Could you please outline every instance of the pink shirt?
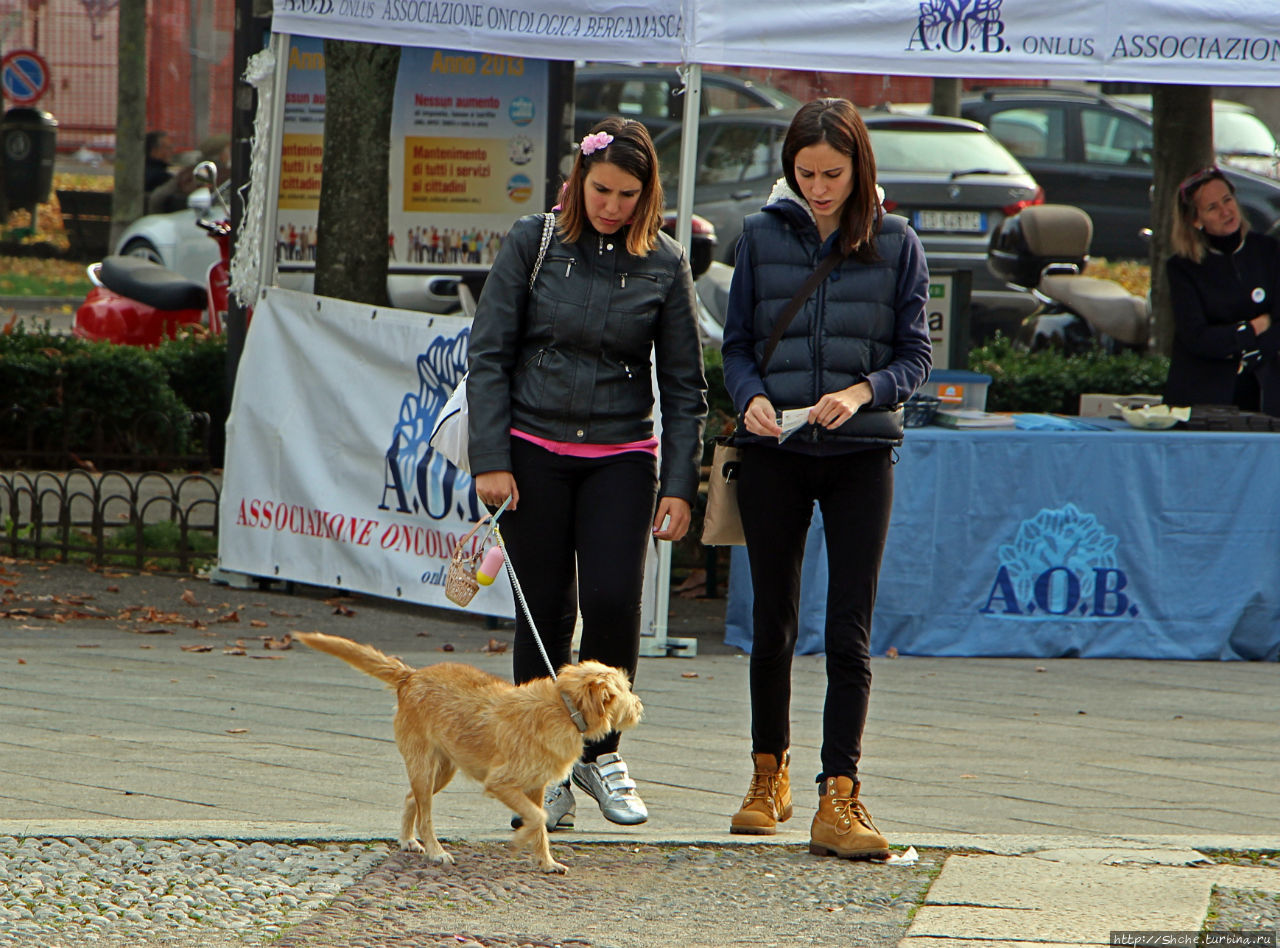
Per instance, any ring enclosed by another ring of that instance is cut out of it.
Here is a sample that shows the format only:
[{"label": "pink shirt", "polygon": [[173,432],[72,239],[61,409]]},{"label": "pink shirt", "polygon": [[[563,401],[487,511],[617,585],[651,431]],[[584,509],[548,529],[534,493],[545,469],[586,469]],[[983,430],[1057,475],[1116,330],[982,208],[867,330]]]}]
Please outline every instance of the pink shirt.
[{"label": "pink shirt", "polygon": [[656,437],[641,441],[617,444],[589,444],[553,441],[511,428],[509,433],[555,454],[585,458],[604,458],[635,451],[643,451],[656,457],[659,443]]}]

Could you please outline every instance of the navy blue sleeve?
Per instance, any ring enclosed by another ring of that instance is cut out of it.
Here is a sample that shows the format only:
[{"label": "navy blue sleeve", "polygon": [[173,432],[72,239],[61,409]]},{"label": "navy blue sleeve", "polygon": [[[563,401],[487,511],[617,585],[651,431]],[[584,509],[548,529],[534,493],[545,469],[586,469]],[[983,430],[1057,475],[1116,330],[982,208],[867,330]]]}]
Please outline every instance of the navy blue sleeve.
[{"label": "navy blue sleeve", "polygon": [[730,288],[722,346],[723,367],[726,387],[736,411],[741,414],[754,396],[766,394],[754,351],[754,315],[755,301],[754,278],[748,235],[745,230],[737,248],[734,272]]},{"label": "navy blue sleeve", "polygon": [[887,367],[868,374],[867,379],[873,390],[872,406],[884,406],[904,402],[926,381],[932,366],[932,352],[926,313],[929,276],[923,248],[914,230],[907,229],[898,263],[898,282],[895,306],[894,357]]}]

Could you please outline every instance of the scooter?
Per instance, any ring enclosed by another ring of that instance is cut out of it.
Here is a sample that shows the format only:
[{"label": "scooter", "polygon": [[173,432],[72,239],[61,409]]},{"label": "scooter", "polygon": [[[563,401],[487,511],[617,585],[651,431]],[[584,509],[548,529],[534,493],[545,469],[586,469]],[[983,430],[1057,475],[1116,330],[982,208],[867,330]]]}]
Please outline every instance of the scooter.
[{"label": "scooter", "polygon": [[[159,265],[139,257],[112,255],[86,268],[93,287],[75,314],[72,332],[80,338],[149,347],[157,346],[166,338],[174,338],[181,327],[200,327],[215,335],[222,332],[228,306],[231,227],[229,220],[199,218],[197,222],[220,247],[220,259],[210,265],[204,287]],[[196,180],[208,189],[230,218],[230,213],[216,187],[217,169],[213,162],[203,161],[192,170]]]},{"label": "scooter", "polygon": [[1099,348],[1109,353],[1148,350],[1151,339],[1149,304],[1114,281],[1084,275],[1094,227],[1088,213],[1074,206],[1046,204],[1029,206],[1001,222],[991,236],[987,258],[988,269],[1012,288],[1033,295],[1038,307],[1025,318],[1014,340],[1015,346],[1033,351],[1053,347],[1067,354],[1080,354]]}]

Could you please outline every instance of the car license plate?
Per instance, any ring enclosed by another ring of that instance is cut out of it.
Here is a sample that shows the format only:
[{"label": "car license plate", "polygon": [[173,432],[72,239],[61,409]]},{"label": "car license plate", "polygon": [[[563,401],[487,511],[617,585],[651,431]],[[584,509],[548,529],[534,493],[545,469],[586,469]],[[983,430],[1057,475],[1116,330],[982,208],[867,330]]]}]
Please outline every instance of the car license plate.
[{"label": "car license plate", "polygon": [[920,210],[915,214],[915,226],[918,231],[981,232],[986,230],[985,214],[975,211],[932,210]]}]

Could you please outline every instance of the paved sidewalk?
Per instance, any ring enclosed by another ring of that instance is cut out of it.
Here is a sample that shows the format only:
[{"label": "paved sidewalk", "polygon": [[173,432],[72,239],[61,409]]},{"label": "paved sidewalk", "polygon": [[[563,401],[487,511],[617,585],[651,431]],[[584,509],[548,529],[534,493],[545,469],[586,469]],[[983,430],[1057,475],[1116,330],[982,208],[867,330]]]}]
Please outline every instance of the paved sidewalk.
[{"label": "paved sidewalk", "polygon": [[[506,676],[511,655],[482,649],[510,642],[510,630],[465,614],[410,607],[369,598],[335,599],[316,592],[243,591],[195,579],[6,562],[0,614],[0,836],[279,840],[389,840],[395,836],[406,781],[391,733],[393,698],[377,681],[328,656],[304,648],[270,649],[292,630],[319,630],[366,641],[417,665],[459,659]],[[962,941],[1104,944],[1110,929],[1199,929],[1212,887],[1235,867],[1191,868],[1205,849],[1280,851],[1280,758],[1277,665],[1119,661],[878,658],[864,750],[864,795],[880,828],[897,846],[960,848],[989,854],[949,858],[903,943],[913,947]],[[762,844],[804,848],[814,806],[824,674],[821,656],[797,657],[793,678],[793,768],[797,812],[776,837],[744,840],[725,831],[749,778],[747,660],[722,644],[716,603],[676,601],[669,634],[700,638],[697,658],[642,659],[637,688],[648,709],[645,723],[624,738],[623,750],[653,817],[641,827],[614,827],[580,799],[573,842]],[[459,776],[437,807],[437,827],[447,846],[507,840],[506,812]],[[1280,870],[1255,869],[1250,885],[1274,893]]]}]

